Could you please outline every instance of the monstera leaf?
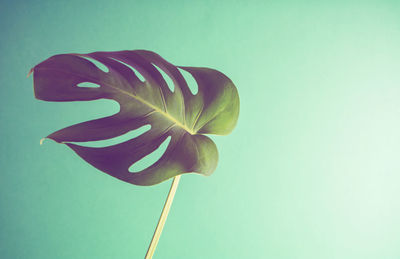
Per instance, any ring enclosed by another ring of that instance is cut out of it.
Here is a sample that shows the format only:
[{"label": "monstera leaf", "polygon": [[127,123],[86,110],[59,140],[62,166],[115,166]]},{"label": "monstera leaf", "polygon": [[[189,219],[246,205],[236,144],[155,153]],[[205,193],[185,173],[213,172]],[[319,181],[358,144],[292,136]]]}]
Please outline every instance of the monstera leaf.
[{"label": "monstera leaf", "polygon": [[[102,171],[121,180],[138,185],[153,185],[180,174],[193,172],[209,176],[215,169],[218,159],[218,151],[213,141],[203,134],[225,135],[231,132],[237,121],[239,110],[239,100],[237,91],[231,80],[220,72],[209,68],[187,67],[178,67],[192,74],[198,85],[198,92],[194,95],[190,90],[187,83],[177,67],[168,62],[153,52],[141,50],[133,51],[107,52],[96,52],[88,54],[65,54],[53,56],[32,68],[34,79],[34,90],[36,98],[47,101],[85,101],[101,99],[111,99],[117,101],[120,106],[119,112],[111,116],[85,122],[70,126],[50,134],[47,138],[67,145],[87,162]],[[73,143],[104,140],[119,136],[148,124],[152,125],[151,129],[140,136],[119,144],[100,148],[82,146]],[[168,137],[171,137],[168,147],[160,159],[148,168],[136,173],[129,172],[130,166],[157,149]],[[167,74],[175,84],[172,92],[156,66]],[[108,68],[107,72],[98,68],[90,59],[98,61]],[[77,85],[86,82],[97,84],[100,87],[82,87]],[[144,77],[144,82],[140,80],[135,70]]]}]

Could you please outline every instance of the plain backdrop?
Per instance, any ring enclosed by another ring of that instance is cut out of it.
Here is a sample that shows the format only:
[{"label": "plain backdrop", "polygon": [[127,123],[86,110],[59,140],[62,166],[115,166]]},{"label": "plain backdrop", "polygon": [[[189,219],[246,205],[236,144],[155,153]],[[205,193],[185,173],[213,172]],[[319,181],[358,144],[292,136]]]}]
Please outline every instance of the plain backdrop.
[{"label": "plain backdrop", "polygon": [[400,6],[398,1],[108,1],[17,1],[1,0],[0,5],[0,166],[0,258],[74,258],[78,259],[143,258],[152,235],[170,185],[170,181],[151,187],[134,186],[117,180],[88,165],[65,146],[49,141],[40,146],[39,140],[55,130],[80,122],[112,114],[118,110],[115,104],[105,101],[66,103],[49,103],[33,99],[32,78],[25,78],[31,67],[55,54],[142,49],[155,51],[175,65],[211,67],[220,70],[230,77],[237,86],[241,101],[241,111],[237,127],[230,136],[212,136],[219,148],[220,160],[215,173],[208,178],[193,174],[183,176],[154,258],[260,258],[283,259],[400,259],[400,204],[399,200],[400,162],[400,72]]}]

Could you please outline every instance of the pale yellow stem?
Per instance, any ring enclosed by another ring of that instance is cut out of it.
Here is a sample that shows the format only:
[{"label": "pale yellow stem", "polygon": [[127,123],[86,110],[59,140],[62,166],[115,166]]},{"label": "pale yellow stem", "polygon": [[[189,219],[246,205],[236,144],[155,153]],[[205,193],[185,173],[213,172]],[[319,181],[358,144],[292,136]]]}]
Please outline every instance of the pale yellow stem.
[{"label": "pale yellow stem", "polygon": [[179,183],[180,178],[180,174],[179,176],[174,177],[172,184],[163,209],[159,220],[152,239],[145,257],[145,259],[151,259],[153,255],[157,245],[163,229],[165,223],[172,203]]}]

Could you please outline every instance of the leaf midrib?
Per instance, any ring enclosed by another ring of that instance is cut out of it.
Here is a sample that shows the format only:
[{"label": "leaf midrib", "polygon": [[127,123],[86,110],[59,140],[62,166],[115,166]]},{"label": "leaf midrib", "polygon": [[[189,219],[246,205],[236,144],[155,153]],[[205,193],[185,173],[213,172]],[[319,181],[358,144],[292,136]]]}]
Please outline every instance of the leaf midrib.
[{"label": "leaf midrib", "polygon": [[181,123],[168,113],[162,110],[150,103],[145,100],[139,96],[137,95],[132,94],[119,88],[109,85],[111,87],[118,90],[123,93],[135,99],[151,108],[157,112],[161,113],[164,116],[174,123],[176,125],[182,128],[189,133],[193,135],[196,134],[196,133],[191,130],[185,125]]}]

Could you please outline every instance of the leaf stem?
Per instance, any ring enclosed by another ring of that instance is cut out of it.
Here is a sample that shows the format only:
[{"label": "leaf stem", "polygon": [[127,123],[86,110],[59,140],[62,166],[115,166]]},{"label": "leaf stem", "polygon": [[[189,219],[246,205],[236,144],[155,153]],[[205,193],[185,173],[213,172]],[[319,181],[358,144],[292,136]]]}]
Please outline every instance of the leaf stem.
[{"label": "leaf stem", "polygon": [[154,253],[160,237],[165,223],[171,206],[178,186],[179,182],[181,176],[179,175],[175,177],[174,177],[169,193],[166,200],[161,214],[156,228],[152,239],[145,257],[145,259],[151,259]]}]

